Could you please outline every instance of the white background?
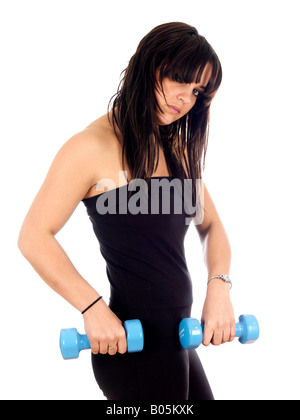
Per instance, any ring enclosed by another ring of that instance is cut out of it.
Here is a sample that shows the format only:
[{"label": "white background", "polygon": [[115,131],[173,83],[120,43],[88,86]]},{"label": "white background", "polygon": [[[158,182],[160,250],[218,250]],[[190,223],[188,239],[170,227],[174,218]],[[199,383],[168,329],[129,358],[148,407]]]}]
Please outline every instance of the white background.
[{"label": "white background", "polygon": [[[89,352],[85,352],[77,361],[64,362],[60,356],[58,340],[60,328],[76,327],[83,333],[82,317],[77,311],[46,286],[16,247],[20,227],[58,149],[74,134],[105,113],[108,101],[116,91],[121,71],[126,67],[141,38],[156,25],[172,21],[182,21],[197,27],[215,49],[223,65],[224,76],[222,85],[212,106],[210,137],[204,178],[229,235],[233,256],[231,273],[234,285],[232,295],[236,317],[242,313],[254,313],[261,323],[261,338],[255,345],[243,346],[236,342],[218,347],[199,348],[199,352],[216,399],[299,399],[299,291],[299,149],[299,50],[298,1],[255,0],[121,1],[80,0],[20,1],[9,0],[0,2],[1,75],[0,79],[1,191],[0,244],[1,248],[0,339],[0,399],[103,399],[93,376]],[[104,262],[82,202],[57,237],[79,272],[108,300],[109,292]],[[192,224],[186,238],[186,254],[194,285],[195,301],[193,314],[200,318],[206,289],[206,275],[201,246],[195,228]]]}]

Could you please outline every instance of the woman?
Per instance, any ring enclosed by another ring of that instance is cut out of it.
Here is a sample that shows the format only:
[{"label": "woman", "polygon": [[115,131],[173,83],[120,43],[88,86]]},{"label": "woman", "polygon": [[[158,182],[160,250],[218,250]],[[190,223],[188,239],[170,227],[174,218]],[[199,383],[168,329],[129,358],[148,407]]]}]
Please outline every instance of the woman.
[{"label": "woman", "polygon": [[[200,207],[196,180],[201,180],[207,142],[210,104],[220,85],[222,76],[221,66],[215,52],[205,39],[191,26],[177,22],[157,26],[142,40],[130,61],[108,114],[101,117],[66,142],[57,153],[41,188],[34,200],[21,229],[18,245],[21,251],[44,281],[83,314],[86,332],[91,343],[93,368],[96,380],[107,399],[124,399],[213,400],[213,395],[196,351],[186,351],[179,345],[178,326],[181,319],[190,316],[192,301],[191,281],[185,259],[183,241],[189,225],[185,210],[178,214],[171,205],[168,212],[158,212],[119,211],[124,202],[134,197],[133,190],[128,187],[138,179],[145,182],[180,180],[192,180],[192,206]],[[217,276],[230,273],[230,247],[224,228],[208,191],[204,186],[204,219],[195,223],[203,246],[209,278],[202,319],[205,324],[203,345],[219,345],[235,338],[235,319],[229,293],[230,283]],[[70,217],[81,200],[85,205],[107,265],[107,273],[111,288],[109,306],[75,268],[55,237]],[[126,337],[122,322],[135,318],[141,319],[145,337],[145,347],[141,353],[127,353]],[[105,206],[111,197],[114,193],[113,207]],[[175,188],[170,188],[171,202],[175,195]],[[165,195],[160,192],[158,199]],[[139,207],[136,199],[135,210]]]}]

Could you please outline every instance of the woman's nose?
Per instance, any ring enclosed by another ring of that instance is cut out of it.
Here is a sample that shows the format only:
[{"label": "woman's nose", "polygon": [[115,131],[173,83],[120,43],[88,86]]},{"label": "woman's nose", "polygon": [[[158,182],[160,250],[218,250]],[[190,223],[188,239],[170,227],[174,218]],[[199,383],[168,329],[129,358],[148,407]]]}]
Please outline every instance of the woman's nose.
[{"label": "woman's nose", "polygon": [[192,100],[192,95],[188,92],[182,92],[178,95],[178,99],[184,103],[185,104],[191,104]]}]

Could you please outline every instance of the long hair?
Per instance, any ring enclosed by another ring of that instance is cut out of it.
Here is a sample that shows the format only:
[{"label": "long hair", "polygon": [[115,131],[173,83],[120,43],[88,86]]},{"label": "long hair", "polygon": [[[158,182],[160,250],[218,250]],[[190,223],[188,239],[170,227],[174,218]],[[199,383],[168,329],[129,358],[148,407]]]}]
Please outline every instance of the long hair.
[{"label": "long hair", "polygon": [[[141,178],[148,180],[158,167],[159,145],[164,150],[168,170],[172,176],[183,180],[188,178],[193,180],[193,203],[195,198],[195,185],[196,179],[202,179],[202,172],[204,168],[209,128],[209,114],[211,102],[220,85],[222,77],[222,68],[216,53],[204,37],[200,35],[195,28],[184,23],[174,22],[157,26],[142,39],[123,74],[117,93],[111,98],[108,109],[112,111],[112,121],[115,133],[121,133],[122,155],[123,170],[125,161],[130,174],[131,179]],[[184,83],[199,83],[204,69],[209,62],[212,66],[212,75],[206,88],[197,98],[196,103],[189,113],[170,125],[159,126],[157,122],[157,113],[160,109],[155,96],[155,89],[162,88],[162,82],[165,77]],[[186,162],[185,152],[188,158]]]}]

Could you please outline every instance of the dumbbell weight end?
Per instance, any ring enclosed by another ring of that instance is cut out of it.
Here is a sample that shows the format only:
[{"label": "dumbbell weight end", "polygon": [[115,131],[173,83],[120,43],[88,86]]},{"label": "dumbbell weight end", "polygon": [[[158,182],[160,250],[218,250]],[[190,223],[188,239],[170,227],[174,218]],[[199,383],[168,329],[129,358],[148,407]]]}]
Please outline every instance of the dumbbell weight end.
[{"label": "dumbbell weight end", "polygon": [[255,316],[251,315],[241,315],[239,318],[239,323],[236,324],[236,337],[239,337],[239,342],[242,344],[249,344],[253,343],[257,340],[258,340],[260,332],[259,328],[259,324]]},{"label": "dumbbell weight end", "polygon": [[91,347],[90,343],[88,339],[87,335],[83,335],[79,334],[75,328],[70,329],[62,329],[60,333],[60,348],[62,356],[65,360],[74,359],[79,357],[79,353],[83,350],[90,349]]},{"label": "dumbbell weight end", "polygon": [[124,322],[123,326],[126,332],[127,346],[127,352],[129,353],[133,353],[140,352],[143,350],[144,346],[144,337],[143,328],[141,323],[139,319],[135,319],[133,320],[129,320]]},{"label": "dumbbell weight end", "polygon": [[202,343],[204,326],[200,324],[199,320],[195,318],[185,318],[180,322],[179,329],[179,337],[181,345],[185,349],[196,349]]}]

